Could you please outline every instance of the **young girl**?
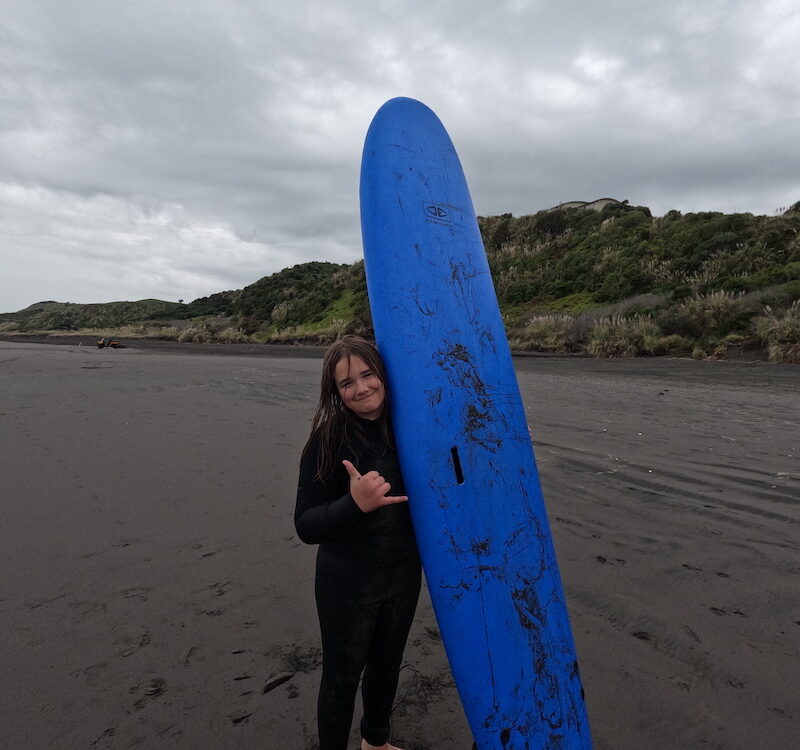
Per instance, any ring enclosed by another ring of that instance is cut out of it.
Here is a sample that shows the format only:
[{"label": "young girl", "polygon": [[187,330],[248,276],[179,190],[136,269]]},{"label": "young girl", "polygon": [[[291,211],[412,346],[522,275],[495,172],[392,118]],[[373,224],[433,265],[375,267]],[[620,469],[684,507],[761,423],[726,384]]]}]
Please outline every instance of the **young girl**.
[{"label": "young girl", "polygon": [[322,638],[323,668],[318,703],[319,750],[345,750],[352,722],[356,693],[362,672],[363,717],[361,722],[362,750],[400,750],[389,744],[389,722],[405,645],[416,607],[421,581],[420,563],[389,421],[383,364],[375,347],[357,336],[346,336],[331,346],[324,358],[320,398],[309,439],[302,454],[295,517],[296,532],[305,543],[318,544],[315,590]]}]

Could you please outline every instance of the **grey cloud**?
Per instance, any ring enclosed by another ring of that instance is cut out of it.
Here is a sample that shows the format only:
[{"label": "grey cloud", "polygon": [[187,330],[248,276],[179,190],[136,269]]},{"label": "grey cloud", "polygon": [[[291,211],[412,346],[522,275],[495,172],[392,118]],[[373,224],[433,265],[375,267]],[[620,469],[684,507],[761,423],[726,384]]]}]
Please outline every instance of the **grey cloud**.
[{"label": "grey cloud", "polygon": [[[318,258],[349,262],[359,256],[358,175],[361,147],[371,117],[383,101],[398,94],[421,98],[441,116],[461,154],[478,213],[529,213],[565,200],[608,195],[650,205],[655,209],[769,211],[800,198],[796,136],[800,112],[800,63],[794,49],[800,30],[800,10],[784,1],[644,4],[628,0],[468,2],[296,2],[289,5],[258,2],[89,2],[78,12],[67,2],[33,0],[9,6],[0,35],[0,173],[6,187],[40,190],[39,199],[23,191],[0,212],[0,259],[15,273],[13,285],[0,280],[0,308],[13,309],[43,296],[92,298],[96,284],[77,295],[81,280],[105,261],[131,271],[118,295],[192,297],[247,283],[290,264]],[[56,279],[44,284],[31,265],[41,252],[59,258],[59,276],[75,278],[60,296]],[[170,217],[159,230],[151,219],[160,214]],[[122,234],[112,232],[115,221],[125,224]]]}]

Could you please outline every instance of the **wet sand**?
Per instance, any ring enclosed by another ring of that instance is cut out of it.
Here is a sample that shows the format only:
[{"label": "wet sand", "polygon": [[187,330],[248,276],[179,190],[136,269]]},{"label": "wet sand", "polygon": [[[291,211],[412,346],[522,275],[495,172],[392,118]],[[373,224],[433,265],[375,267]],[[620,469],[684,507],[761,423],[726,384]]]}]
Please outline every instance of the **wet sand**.
[{"label": "wet sand", "polygon": [[[0,625],[4,689],[0,693],[0,731],[7,748],[253,748],[309,750],[315,746],[315,703],[321,655],[312,586],[315,549],[296,540],[292,522],[297,461],[314,407],[320,364],[318,350],[291,350],[292,355],[216,356],[190,345],[160,349],[144,345],[122,349],[0,341],[0,475],[2,482]],[[529,357],[516,360],[575,633],[596,747],[602,750],[698,748],[796,748],[800,720],[800,368],[773,364],[650,360],[617,361]],[[469,748],[471,741],[425,593],[407,649],[394,718],[394,740],[410,750]]]}]

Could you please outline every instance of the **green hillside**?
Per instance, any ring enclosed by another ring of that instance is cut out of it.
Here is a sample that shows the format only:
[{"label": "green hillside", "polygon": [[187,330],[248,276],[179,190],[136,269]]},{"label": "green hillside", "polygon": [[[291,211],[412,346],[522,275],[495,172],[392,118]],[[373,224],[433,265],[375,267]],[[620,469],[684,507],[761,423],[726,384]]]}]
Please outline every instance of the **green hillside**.
[{"label": "green hillside", "polygon": [[616,204],[597,212],[576,209],[545,212],[517,218],[507,215],[479,219],[492,273],[512,345],[519,349],[550,351],[584,351],[601,356],[631,356],[647,354],[668,354],[722,357],[748,349],[769,348],[774,359],[800,361],[800,347],[796,347],[800,315],[796,301],[800,296],[800,203],[783,215],[773,217],[711,212],[684,214],[673,210],[662,217],[652,217],[648,208]]},{"label": "green hillside", "polygon": [[576,209],[546,212],[517,218],[508,215],[479,219],[500,300],[508,304],[552,303],[569,295],[584,294],[591,303],[612,303],[636,294],[665,291],[683,296],[717,290],[748,292],[800,278],[800,246],[798,242],[800,215],[796,210],[775,218],[748,214],[696,213],[683,215],[675,210],[658,219],[651,216],[649,209],[621,204],[608,206],[599,212]]},{"label": "green hillside", "polygon": [[39,302],[15,313],[0,314],[0,323],[17,323],[15,330],[24,331],[45,330],[64,331],[93,328],[117,327],[133,322],[163,319],[176,316],[183,306],[181,304],[152,299],[133,302],[120,302],[89,304],[76,304],[51,301]]},{"label": "green hillside", "polygon": [[[768,352],[773,359],[800,362],[800,202],[780,217],[739,214],[671,212],[654,218],[647,208],[623,203],[608,205],[601,211],[571,208],[515,217],[510,214],[478,218],[493,277],[512,346],[521,350],[588,353],[600,356],[626,356],[664,354],[725,357],[748,350]],[[0,314],[0,329],[31,331],[138,326],[139,333],[197,341],[252,341],[325,343],[346,332],[371,334],[363,261],[348,265],[312,261],[263,278],[241,290],[222,292],[184,304],[148,300],[94,305],[42,302],[17,313]]]}]

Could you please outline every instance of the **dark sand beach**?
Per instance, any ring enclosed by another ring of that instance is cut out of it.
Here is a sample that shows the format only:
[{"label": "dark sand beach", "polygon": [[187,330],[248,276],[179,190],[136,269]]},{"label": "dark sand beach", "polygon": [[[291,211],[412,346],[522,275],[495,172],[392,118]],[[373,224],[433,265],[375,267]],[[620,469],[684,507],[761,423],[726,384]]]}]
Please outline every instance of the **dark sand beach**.
[{"label": "dark sand beach", "polygon": [[[91,342],[52,344],[0,341],[0,470],[2,489],[0,536],[0,641],[3,687],[0,693],[0,733],[2,748],[252,748],[308,750],[315,747],[315,704],[321,656],[312,585],[315,549],[297,541],[292,523],[297,463],[315,404],[321,363],[318,351],[241,352],[252,356],[218,356],[191,345],[99,350]],[[748,749],[795,750],[800,730],[800,367],[750,363],[524,357],[516,359],[578,648],[596,749],[605,750]],[[401,678],[392,739],[409,750],[469,750],[471,741],[426,593],[422,595]]]}]

